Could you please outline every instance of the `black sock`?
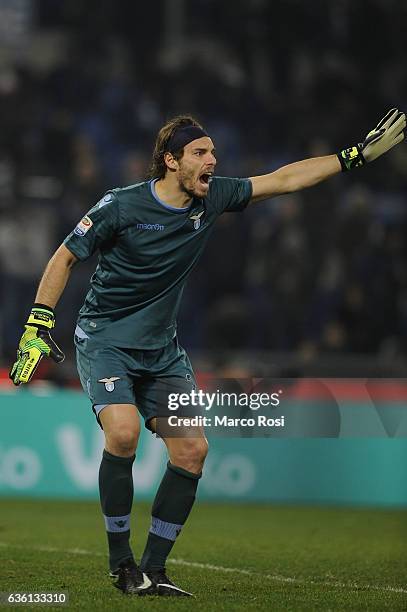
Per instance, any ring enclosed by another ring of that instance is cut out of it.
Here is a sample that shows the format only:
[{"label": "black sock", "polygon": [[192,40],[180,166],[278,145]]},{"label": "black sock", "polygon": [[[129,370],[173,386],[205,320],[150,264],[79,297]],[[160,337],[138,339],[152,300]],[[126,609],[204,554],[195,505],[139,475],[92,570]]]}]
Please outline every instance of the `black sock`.
[{"label": "black sock", "polygon": [[183,525],[188,517],[194,502],[199,479],[202,474],[195,474],[184,469],[173,465],[168,462],[167,468],[158,490],[152,506],[152,520],[147,542],[141,561],[141,568],[144,570],[161,569],[165,567],[166,560]]},{"label": "black sock", "polygon": [[106,527],[109,549],[109,564],[111,570],[115,570],[122,561],[133,556],[129,543],[130,533],[130,516],[133,498],[133,488],[132,467],[135,456],[129,457],[121,457],[115,456],[104,450],[99,472],[99,482],[100,500]]}]

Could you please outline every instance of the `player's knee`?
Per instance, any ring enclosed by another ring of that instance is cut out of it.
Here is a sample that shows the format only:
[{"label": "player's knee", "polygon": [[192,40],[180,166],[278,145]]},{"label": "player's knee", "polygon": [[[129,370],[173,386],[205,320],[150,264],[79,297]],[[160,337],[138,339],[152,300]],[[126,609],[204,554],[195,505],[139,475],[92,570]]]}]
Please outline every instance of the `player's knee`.
[{"label": "player's knee", "polygon": [[129,456],[135,453],[138,440],[138,431],[133,431],[128,428],[118,428],[115,432],[111,432],[106,438],[106,447],[108,451],[117,456]]},{"label": "player's knee", "polygon": [[204,438],[188,438],[184,439],[180,439],[175,449],[172,449],[170,459],[173,464],[195,473],[199,473],[202,469],[206,457],[208,452],[208,441]]}]

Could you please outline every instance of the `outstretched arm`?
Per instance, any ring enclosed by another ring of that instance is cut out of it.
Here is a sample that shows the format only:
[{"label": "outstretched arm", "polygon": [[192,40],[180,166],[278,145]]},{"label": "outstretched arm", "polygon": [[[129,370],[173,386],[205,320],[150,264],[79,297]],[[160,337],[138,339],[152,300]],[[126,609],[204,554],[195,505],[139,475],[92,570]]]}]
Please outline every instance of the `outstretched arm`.
[{"label": "outstretched arm", "polygon": [[258,201],[267,198],[297,191],[310,187],[341,172],[341,165],[337,155],[330,155],[321,157],[307,159],[284,166],[269,174],[249,178],[251,179],[253,192],[252,202]]},{"label": "outstretched arm", "polygon": [[391,109],[372,131],[370,131],[363,142],[352,147],[342,150],[339,154],[307,159],[287,165],[269,174],[250,178],[253,190],[252,202],[300,190],[314,185],[335,175],[342,171],[346,171],[372,161],[389,150],[404,139],[404,129],[406,125],[406,119],[405,114],[396,109]]}]

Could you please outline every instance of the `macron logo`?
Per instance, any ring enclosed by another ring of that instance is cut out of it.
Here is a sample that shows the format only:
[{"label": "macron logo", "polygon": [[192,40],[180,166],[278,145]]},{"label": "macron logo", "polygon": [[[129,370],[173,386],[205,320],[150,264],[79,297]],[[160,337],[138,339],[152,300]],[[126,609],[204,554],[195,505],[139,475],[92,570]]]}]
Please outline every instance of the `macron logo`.
[{"label": "macron logo", "polygon": [[164,225],[158,224],[137,223],[136,227],[137,229],[155,231],[163,231],[165,227]]}]

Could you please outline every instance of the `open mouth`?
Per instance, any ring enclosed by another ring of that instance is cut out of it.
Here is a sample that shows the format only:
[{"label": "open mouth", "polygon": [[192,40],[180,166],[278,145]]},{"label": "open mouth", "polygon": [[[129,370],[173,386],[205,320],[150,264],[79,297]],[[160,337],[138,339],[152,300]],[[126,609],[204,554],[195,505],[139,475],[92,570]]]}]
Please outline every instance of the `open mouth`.
[{"label": "open mouth", "polygon": [[209,183],[211,176],[212,176],[211,173],[202,173],[204,174],[200,175],[199,180],[201,184],[207,186]]}]

